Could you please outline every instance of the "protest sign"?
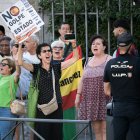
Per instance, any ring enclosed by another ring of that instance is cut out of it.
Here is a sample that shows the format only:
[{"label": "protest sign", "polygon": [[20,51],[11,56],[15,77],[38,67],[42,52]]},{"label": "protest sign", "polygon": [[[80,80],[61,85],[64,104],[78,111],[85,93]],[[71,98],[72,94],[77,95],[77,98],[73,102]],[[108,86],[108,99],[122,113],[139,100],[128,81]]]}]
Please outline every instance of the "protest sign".
[{"label": "protest sign", "polygon": [[35,10],[32,5],[31,6],[27,0],[21,0],[24,5],[27,9],[27,10],[31,16],[33,20],[36,24],[36,27],[37,25],[39,29],[43,24],[44,26],[44,23],[38,14]]},{"label": "protest sign", "polygon": [[[4,11],[0,14],[1,17],[4,21],[8,27],[14,35],[15,39],[20,43],[27,39],[30,35],[35,33],[39,31],[41,26],[44,24],[44,23],[39,16],[32,6],[28,3],[28,6],[27,3],[29,1],[23,0],[19,0],[18,2],[13,5],[9,8]],[[35,13],[34,15],[33,17],[33,13]]]}]

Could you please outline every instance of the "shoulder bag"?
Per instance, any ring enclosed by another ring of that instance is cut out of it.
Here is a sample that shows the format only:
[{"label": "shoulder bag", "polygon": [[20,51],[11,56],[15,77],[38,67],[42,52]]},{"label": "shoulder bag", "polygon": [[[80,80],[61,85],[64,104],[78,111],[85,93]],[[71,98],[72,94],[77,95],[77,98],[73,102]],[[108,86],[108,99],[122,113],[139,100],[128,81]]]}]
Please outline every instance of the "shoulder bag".
[{"label": "shoulder bag", "polygon": [[52,113],[58,109],[58,105],[56,97],[55,86],[55,78],[54,71],[52,68],[52,73],[53,85],[53,89],[54,93],[53,91],[53,97],[50,102],[46,104],[43,104],[39,105],[38,103],[37,107],[42,111],[44,115],[48,115]]},{"label": "shoulder bag", "polygon": [[[20,99],[22,100],[16,100],[18,99],[13,100],[13,99],[11,101],[10,108],[12,113],[18,115],[22,115],[26,114],[26,110],[25,103],[22,96],[22,91],[20,90]],[[12,86],[10,81],[10,93],[12,98],[13,98]],[[19,84],[18,87],[20,89]]]},{"label": "shoulder bag", "polygon": [[[27,110],[27,114],[28,118],[35,118],[36,116],[37,103],[39,92],[38,87],[38,83],[40,75],[40,71],[39,69],[37,75],[36,79],[32,79],[32,82],[31,80],[28,94],[28,99]],[[34,125],[34,122],[30,122],[30,124],[33,128]]]}]

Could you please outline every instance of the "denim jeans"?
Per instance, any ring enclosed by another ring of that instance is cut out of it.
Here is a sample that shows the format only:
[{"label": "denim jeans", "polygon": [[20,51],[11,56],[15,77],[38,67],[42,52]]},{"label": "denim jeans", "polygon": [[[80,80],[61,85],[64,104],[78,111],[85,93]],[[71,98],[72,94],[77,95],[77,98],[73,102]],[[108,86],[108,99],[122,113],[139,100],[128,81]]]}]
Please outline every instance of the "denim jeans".
[{"label": "denim jeans", "polygon": [[[15,126],[16,122],[17,121],[0,121],[0,140],[5,137],[14,126]],[[0,117],[7,117],[16,118],[17,116],[11,113],[10,108],[6,107],[0,107]],[[14,132],[10,133],[4,140],[12,140],[13,138],[13,134]]]}]

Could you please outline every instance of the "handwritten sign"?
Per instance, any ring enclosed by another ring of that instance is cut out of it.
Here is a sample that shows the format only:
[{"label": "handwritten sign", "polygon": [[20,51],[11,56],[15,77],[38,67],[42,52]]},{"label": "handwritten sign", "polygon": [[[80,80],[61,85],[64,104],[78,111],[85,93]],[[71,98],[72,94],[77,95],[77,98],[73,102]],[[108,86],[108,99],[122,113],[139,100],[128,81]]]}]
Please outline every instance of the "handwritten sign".
[{"label": "handwritten sign", "polygon": [[27,0],[21,0],[26,8],[27,8],[27,10],[30,14],[33,20],[39,28],[40,27],[43,25],[44,25],[44,23],[38,14],[35,10],[32,5],[31,6]]},{"label": "handwritten sign", "polygon": [[[39,31],[41,26],[44,24],[44,23],[39,16],[32,6],[28,3],[28,8],[27,6],[27,2],[29,1],[23,0],[19,0],[18,2],[13,5],[9,8],[2,12],[0,16],[4,21],[8,27],[14,35],[17,41],[20,43],[27,39],[29,36]],[[34,16],[31,14],[34,13]],[[25,4],[26,1],[26,6]]]}]

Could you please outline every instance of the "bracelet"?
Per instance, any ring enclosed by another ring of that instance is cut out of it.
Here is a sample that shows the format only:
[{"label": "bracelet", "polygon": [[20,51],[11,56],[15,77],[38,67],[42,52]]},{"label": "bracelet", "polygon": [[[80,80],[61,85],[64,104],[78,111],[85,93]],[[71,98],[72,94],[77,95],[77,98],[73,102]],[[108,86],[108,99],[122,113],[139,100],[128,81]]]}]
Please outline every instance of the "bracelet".
[{"label": "bracelet", "polygon": [[81,95],[81,93],[76,93],[79,95]]}]

